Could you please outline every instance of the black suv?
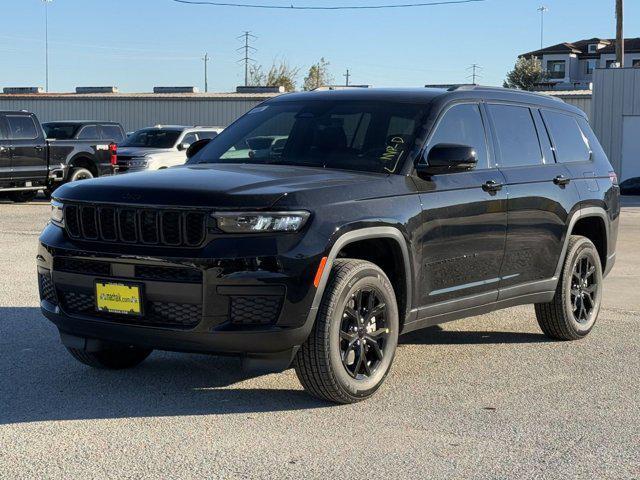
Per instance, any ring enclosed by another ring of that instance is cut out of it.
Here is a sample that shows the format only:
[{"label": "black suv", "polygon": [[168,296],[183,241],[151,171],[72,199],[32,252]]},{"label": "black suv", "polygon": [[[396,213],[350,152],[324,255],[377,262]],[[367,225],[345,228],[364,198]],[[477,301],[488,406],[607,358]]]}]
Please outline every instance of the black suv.
[{"label": "black suv", "polygon": [[313,395],[342,404],[365,399],[377,390],[391,367],[400,333],[521,304],[533,304],[542,331],[553,339],[576,340],[590,333],[601,306],[602,280],[614,264],[619,212],[619,189],[616,176],[582,112],[548,96],[493,88],[461,87],[452,89],[350,90],[282,95],[253,109],[192,155],[184,167],[87,181],[59,188],[52,202],[52,220],[40,237],[38,268],[42,312],[59,328],[62,341],[76,359],[97,368],[127,368],[142,362],[153,349],[240,355],[248,367],[275,370],[294,366],[301,383]]}]

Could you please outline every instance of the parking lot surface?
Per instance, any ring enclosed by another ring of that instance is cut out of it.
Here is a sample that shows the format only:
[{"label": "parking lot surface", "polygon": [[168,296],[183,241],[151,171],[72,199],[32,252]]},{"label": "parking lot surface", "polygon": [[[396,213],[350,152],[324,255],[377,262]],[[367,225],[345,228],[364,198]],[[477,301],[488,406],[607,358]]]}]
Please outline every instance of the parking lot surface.
[{"label": "parking lot surface", "polygon": [[402,337],[394,366],[384,386],[373,399],[356,405],[332,406],[304,394],[293,372],[255,377],[243,373],[238,359],[156,352],[138,368],[126,371],[96,371],[74,361],[61,345],[55,328],[39,314],[34,260],[38,235],[48,218],[49,206],[43,201],[26,204],[0,203],[0,478],[547,478],[640,478],[640,199],[626,197],[621,221],[617,265],[606,281],[604,306],[592,335],[579,342],[551,342],[539,331],[532,307],[519,307],[432,328]]}]

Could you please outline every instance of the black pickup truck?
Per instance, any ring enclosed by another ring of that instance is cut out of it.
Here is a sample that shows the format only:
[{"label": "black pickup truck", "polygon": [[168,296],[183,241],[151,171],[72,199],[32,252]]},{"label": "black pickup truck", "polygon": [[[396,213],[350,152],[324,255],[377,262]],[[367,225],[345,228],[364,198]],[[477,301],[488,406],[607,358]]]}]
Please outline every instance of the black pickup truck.
[{"label": "black pickup truck", "polygon": [[34,198],[38,190],[52,191],[62,183],[113,174],[116,166],[117,143],[124,139],[124,132],[120,124],[108,122],[64,122],[46,123],[42,127],[34,114],[23,111],[16,112],[0,112],[0,196],[6,196],[13,201],[20,202],[28,201]]}]

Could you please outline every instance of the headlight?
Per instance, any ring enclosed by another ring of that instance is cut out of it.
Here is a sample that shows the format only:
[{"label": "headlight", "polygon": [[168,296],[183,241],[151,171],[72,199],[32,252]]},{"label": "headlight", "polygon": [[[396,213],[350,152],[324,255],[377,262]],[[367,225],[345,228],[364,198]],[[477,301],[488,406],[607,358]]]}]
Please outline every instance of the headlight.
[{"label": "headlight", "polygon": [[250,233],[273,232],[297,232],[304,226],[311,213],[304,211],[296,211],[294,212],[233,212],[215,213],[211,215],[217,220],[218,227],[223,231],[227,233]]},{"label": "headlight", "polygon": [[61,227],[64,227],[64,220],[63,205],[60,201],[56,200],[51,200],[51,221],[52,223]]}]

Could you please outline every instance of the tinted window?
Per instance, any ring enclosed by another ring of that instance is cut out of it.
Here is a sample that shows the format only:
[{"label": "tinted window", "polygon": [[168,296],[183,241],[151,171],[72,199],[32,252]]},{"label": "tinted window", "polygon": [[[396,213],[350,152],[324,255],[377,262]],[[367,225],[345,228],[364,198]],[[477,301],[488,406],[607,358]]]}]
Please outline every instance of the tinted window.
[{"label": "tinted window", "polygon": [[393,173],[403,163],[414,144],[415,134],[424,117],[426,110],[425,105],[380,101],[362,101],[311,100],[307,101],[284,101],[257,107],[218,135],[215,142],[211,142],[191,159],[188,163],[267,163],[365,171],[383,173]]},{"label": "tinted window", "polygon": [[190,133],[186,135],[185,135],[183,139],[182,138],[182,143],[190,144],[194,143],[197,139],[196,138],[196,134],[194,133]]},{"label": "tinted window", "polygon": [[79,128],[79,125],[75,124],[63,123],[52,123],[48,122],[43,124],[43,129],[47,138],[54,139],[62,140],[73,139],[75,135]]},{"label": "tinted window", "polygon": [[556,156],[557,161],[565,163],[572,162],[588,161],[590,158],[590,150],[587,138],[578,125],[575,118],[570,115],[552,111],[544,110],[542,114],[552,138],[555,146]]},{"label": "tinted window", "polygon": [[579,125],[582,132],[587,139],[590,150],[592,151],[596,158],[606,158],[606,154],[603,149],[591,127],[588,122],[585,118],[580,117],[577,121]]},{"label": "tinted window", "polygon": [[161,148],[172,148],[176,143],[178,138],[181,134],[181,130],[167,130],[152,128],[154,129],[147,129],[139,130],[130,135],[121,146],[134,147]]},{"label": "tinted window", "polygon": [[125,139],[124,138],[122,131],[120,127],[116,125],[101,125],[102,138],[108,140],[112,140],[118,143]]},{"label": "tinted window", "polygon": [[210,139],[215,137],[219,134],[215,131],[200,131],[197,133],[198,139]]},{"label": "tinted window", "polygon": [[464,145],[472,147],[476,150],[478,158],[478,168],[488,168],[486,140],[484,126],[479,108],[476,104],[460,104],[452,107],[447,111],[439,122],[433,135],[429,143],[430,148],[441,143]]},{"label": "tinted window", "polygon": [[500,166],[505,167],[542,164],[542,154],[534,122],[529,108],[509,105],[490,105],[488,106],[495,128],[495,133],[500,153]]},{"label": "tinted window", "polygon": [[0,140],[7,139],[8,137],[4,119],[1,115],[0,117]]},{"label": "tinted window", "polygon": [[77,137],[79,139],[98,139],[99,137],[98,129],[96,125],[90,125],[88,126],[84,126],[80,131]]},{"label": "tinted window", "polygon": [[544,163],[549,164],[555,163],[555,158],[547,129],[542,118],[539,110],[536,109],[532,111],[538,133],[538,137],[542,148],[543,155],[543,159]]},{"label": "tinted window", "polygon": [[11,139],[34,139],[38,137],[36,126],[33,120],[30,116],[21,116],[7,115],[7,119],[11,133]]}]

